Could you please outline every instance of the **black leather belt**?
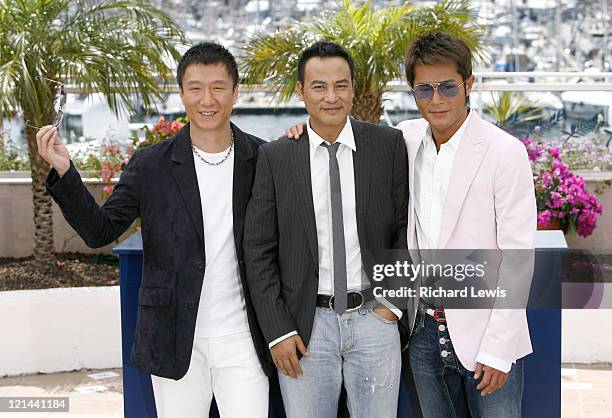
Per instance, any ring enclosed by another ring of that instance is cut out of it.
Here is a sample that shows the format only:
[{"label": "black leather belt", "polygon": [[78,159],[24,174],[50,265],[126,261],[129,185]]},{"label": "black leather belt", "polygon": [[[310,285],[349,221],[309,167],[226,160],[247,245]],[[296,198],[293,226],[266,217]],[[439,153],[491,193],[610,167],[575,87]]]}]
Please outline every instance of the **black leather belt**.
[{"label": "black leather belt", "polygon": [[[372,289],[370,288],[364,290],[355,292],[355,291],[347,293],[347,311],[353,311],[360,308],[362,306],[367,302],[373,299]],[[327,308],[334,309],[334,295],[317,294],[317,306]]]}]

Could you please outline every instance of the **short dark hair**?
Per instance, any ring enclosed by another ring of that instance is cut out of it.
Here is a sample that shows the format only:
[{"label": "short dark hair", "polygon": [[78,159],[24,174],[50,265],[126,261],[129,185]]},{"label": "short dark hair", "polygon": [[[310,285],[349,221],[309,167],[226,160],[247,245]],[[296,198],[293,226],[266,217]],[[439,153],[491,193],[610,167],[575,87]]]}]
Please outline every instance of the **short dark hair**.
[{"label": "short dark hair", "polygon": [[415,78],[414,69],[416,65],[428,65],[444,63],[450,63],[455,65],[458,72],[465,81],[472,73],[472,53],[469,47],[464,41],[445,32],[436,32],[420,37],[413,42],[407,53],[405,61],[406,76],[409,83],[412,87]]},{"label": "short dark hair", "polygon": [[235,88],[239,81],[239,76],[237,64],[235,58],[226,48],[219,44],[214,42],[202,42],[191,47],[180,59],[177,69],[177,82],[181,91],[184,74],[188,66],[192,64],[202,64],[206,65],[219,63],[223,63],[226,67],[233,80],[233,87]]},{"label": "short dark hair", "polygon": [[300,56],[298,63],[298,80],[304,85],[305,74],[304,74],[306,62],[313,57],[320,57],[324,58],[329,57],[340,57],[347,61],[351,75],[351,80],[355,80],[355,71],[353,59],[347,50],[341,46],[333,42],[325,41],[319,41],[304,50]]}]

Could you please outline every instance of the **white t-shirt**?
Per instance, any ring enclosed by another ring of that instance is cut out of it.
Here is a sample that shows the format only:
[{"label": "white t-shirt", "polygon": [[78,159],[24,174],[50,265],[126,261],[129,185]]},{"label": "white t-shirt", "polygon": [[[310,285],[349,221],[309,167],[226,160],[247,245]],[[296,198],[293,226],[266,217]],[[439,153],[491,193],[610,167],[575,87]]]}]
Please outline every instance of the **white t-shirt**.
[{"label": "white t-shirt", "polygon": [[[194,160],[202,207],[206,260],[206,267],[196,323],[195,336],[201,338],[218,337],[246,331],[249,331],[244,294],[240,280],[237,256],[235,246],[233,222],[233,184],[234,150],[222,164],[214,166],[207,164],[194,154]],[[196,152],[209,162],[220,162],[227,154],[228,149],[219,153],[207,153],[197,149]]]}]

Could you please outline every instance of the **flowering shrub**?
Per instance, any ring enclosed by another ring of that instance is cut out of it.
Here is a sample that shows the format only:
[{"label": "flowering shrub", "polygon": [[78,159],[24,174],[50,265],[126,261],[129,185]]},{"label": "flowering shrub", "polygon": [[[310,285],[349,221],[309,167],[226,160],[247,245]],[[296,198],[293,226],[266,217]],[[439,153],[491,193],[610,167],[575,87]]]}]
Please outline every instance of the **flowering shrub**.
[{"label": "flowering shrub", "polygon": [[588,192],[585,187],[586,183],[583,177],[575,175],[563,161],[561,149],[555,145],[536,143],[528,139],[522,139],[526,147],[533,170],[538,214],[538,226],[544,226],[557,219],[564,231],[575,232],[584,237],[591,235],[596,226],[597,216],[603,214],[603,205],[598,204],[596,196]]},{"label": "flowering shrub", "polygon": [[133,146],[123,146],[118,144],[113,138],[108,140],[104,139],[100,147],[95,152],[91,150],[87,151],[85,155],[77,155],[75,159],[75,165],[80,169],[90,170],[95,172],[95,177],[107,184],[103,187],[102,198],[105,199],[112,193],[114,187],[110,184],[112,179],[124,169],[133,154],[134,150]]},{"label": "flowering shrub", "polygon": [[185,123],[183,119],[178,119],[167,123],[162,115],[153,129],[144,126],[145,136],[144,140],[139,140],[136,135],[132,141],[132,145],[128,146],[122,145],[110,135],[110,138],[102,140],[101,146],[97,146],[75,153],[72,157],[78,170],[89,170],[95,172],[95,177],[107,184],[103,187],[102,198],[105,199],[112,193],[114,187],[110,184],[112,179],[124,169],[135,150],[155,144],[176,134],[183,127]]},{"label": "flowering shrub", "polygon": [[5,140],[5,135],[4,131],[0,130],[0,171],[22,171],[29,170],[29,162],[26,151],[7,138]]},{"label": "flowering shrub", "polygon": [[136,134],[134,137],[133,142],[135,147],[139,149],[148,146],[156,144],[164,140],[177,134],[189,120],[186,118],[179,118],[168,123],[162,115],[155,126],[151,129],[146,126],[142,129],[145,131],[145,136],[144,140],[139,140]]},{"label": "flowering shrub", "polygon": [[559,147],[561,160],[565,162],[573,170],[588,170],[603,171],[605,170],[612,171],[612,154],[605,145],[590,141],[577,142],[567,141]]}]

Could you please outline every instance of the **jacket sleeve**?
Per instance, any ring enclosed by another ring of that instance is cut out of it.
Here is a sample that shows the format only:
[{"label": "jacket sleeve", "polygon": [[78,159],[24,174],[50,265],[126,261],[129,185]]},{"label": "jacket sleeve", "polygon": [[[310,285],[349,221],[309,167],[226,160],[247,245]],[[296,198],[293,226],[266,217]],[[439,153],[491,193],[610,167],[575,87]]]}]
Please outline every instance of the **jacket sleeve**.
[{"label": "jacket sleeve", "polygon": [[500,160],[495,176],[495,206],[498,246],[501,251],[501,260],[498,276],[498,286],[511,292],[512,306],[506,306],[506,309],[493,309],[475,361],[508,372],[512,363],[517,360],[515,347],[522,330],[528,327],[525,309],[529,293],[534,267],[535,255],[534,250],[537,214],[532,173],[526,150],[520,142],[515,140]]},{"label": "jacket sleeve", "polygon": [[269,344],[275,340],[298,329],[281,293],[280,272],[278,262],[278,238],[279,234],[274,179],[267,152],[265,147],[260,147],[259,155],[252,192],[252,196],[248,206],[245,220],[244,239],[244,251],[247,283],[255,311],[266,341]]},{"label": "jacket sleeve", "polygon": [[97,248],[110,244],[118,238],[133,222],[140,214],[141,169],[140,165],[141,153],[137,151],[128,163],[112,193],[105,203],[100,207],[84,185],[72,161],[68,170],[61,178],[55,169],[51,169],[46,181],[46,190],[59,206],[65,219],[81,237],[90,248]]}]

